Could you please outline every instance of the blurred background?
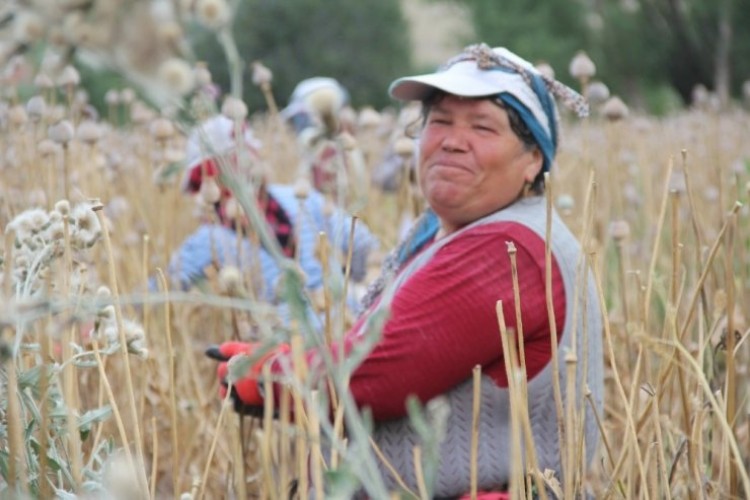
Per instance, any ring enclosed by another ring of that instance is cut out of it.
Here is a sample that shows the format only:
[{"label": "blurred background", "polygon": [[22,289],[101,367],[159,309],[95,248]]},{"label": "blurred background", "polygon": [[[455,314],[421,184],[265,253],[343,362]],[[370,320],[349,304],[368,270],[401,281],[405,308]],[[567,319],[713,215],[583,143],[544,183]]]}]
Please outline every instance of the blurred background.
[{"label": "blurred background", "polygon": [[[369,105],[380,108],[390,103],[385,89],[393,78],[410,72],[429,71],[466,44],[482,40],[492,46],[505,45],[533,62],[547,62],[564,83],[573,83],[567,64],[578,50],[584,50],[598,66],[596,76],[633,108],[660,115],[690,104],[696,99],[712,98],[722,107],[743,98],[743,84],[750,79],[750,29],[750,6],[746,0],[553,0],[381,0],[374,2],[347,0],[78,0],[34,1],[6,0],[0,8],[0,63],[4,69],[2,79],[8,84],[37,73],[24,65],[74,65],[82,73],[82,86],[89,94],[91,103],[101,110],[107,89],[136,84],[142,97],[159,102],[158,75],[174,57],[193,65],[204,60],[222,92],[230,92],[230,65],[241,63],[244,81],[251,81],[252,61],[262,61],[274,74],[272,91],[277,102],[285,103],[297,81],[316,75],[334,76],[350,90],[354,107]],[[264,96],[249,84],[240,91],[252,113],[266,108]],[[236,50],[237,62],[226,56]],[[750,84],[746,84],[744,95],[750,94]]]}]

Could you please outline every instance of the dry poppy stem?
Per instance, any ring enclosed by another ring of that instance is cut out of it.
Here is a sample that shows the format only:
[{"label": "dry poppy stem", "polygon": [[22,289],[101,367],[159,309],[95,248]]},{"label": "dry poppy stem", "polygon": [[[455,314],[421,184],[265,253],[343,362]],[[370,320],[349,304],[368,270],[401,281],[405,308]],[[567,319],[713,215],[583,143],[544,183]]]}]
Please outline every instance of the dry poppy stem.
[{"label": "dry poppy stem", "polygon": [[[277,491],[274,486],[273,474],[272,472],[274,467],[272,455],[273,417],[275,405],[274,390],[270,367],[270,363],[265,363],[262,369],[262,378],[264,390],[264,403],[263,410],[262,433],[258,435],[261,439],[260,444],[263,456],[262,470],[266,494],[269,498],[274,499],[278,498]],[[243,458],[241,469],[243,473],[241,479],[238,483],[242,488],[241,498],[246,498],[247,494],[245,490],[245,462]]]},{"label": "dry poppy stem", "polygon": [[525,347],[525,343],[521,310],[520,292],[519,288],[517,262],[517,250],[514,243],[512,242],[506,242],[508,255],[509,255],[511,264],[512,280],[516,322],[517,337],[520,360],[520,366],[524,373],[527,373],[526,366]]},{"label": "dry poppy stem", "polygon": [[558,439],[560,444],[561,460],[564,460],[564,445],[565,439],[564,414],[559,374],[559,366],[558,339],[552,292],[552,283],[551,232],[553,208],[552,210],[553,188],[549,172],[545,172],[544,177],[546,188],[546,202],[547,206],[545,240],[545,294],[551,341],[553,381],[553,391],[555,400],[558,429]]},{"label": "dry poppy stem", "polygon": [[325,467],[323,456],[321,451],[320,430],[320,423],[317,406],[318,396],[318,391],[311,391],[311,403],[308,409],[308,433],[311,444],[311,449],[310,466],[315,498],[325,498],[324,490],[323,471]]},{"label": "dry poppy stem", "polygon": [[[640,468],[641,477],[646,478],[643,466],[643,462],[640,450],[637,445],[638,441],[636,428],[632,412],[629,408],[628,398],[624,389],[620,375],[614,360],[616,359],[613,346],[608,313],[600,276],[595,265],[592,269],[596,286],[599,302],[602,308],[605,345],[608,351],[608,355],[613,362],[612,364],[613,376],[618,395],[620,399],[625,407],[626,421],[626,432],[628,437],[632,442],[633,449]],[[624,457],[628,449],[625,445],[622,451],[621,457]],[[619,465],[615,469],[619,469]]]},{"label": "dry poppy stem", "polygon": [[508,386],[510,405],[511,433],[511,465],[510,492],[511,498],[521,498],[525,496],[524,487],[525,481],[523,467],[524,463],[521,440],[521,407],[518,397],[518,386],[516,374],[518,370],[517,359],[514,344],[505,323],[502,301],[496,301],[496,315],[498,319]]},{"label": "dry poppy stem", "polygon": [[[699,219],[699,213],[696,207],[689,170],[687,167],[687,151],[683,149],[681,152],[683,170],[685,177],[686,190],[687,198],[691,216],[691,224],[693,231],[695,240],[694,249],[694,253],[696,265],[696,269],[702,269],[703,267],[701,255],[704,238]],[[705,311],[709,311],[708,302],[706,296],[705,290],[701,287],[701,300]]]},{"label": "dry poppy stem", "polygon": [[290,387],[285,383],[281,388],[279,410],[280,416],[279,433],[280,431],[279,456],[279,480],[280,496],[283,497],[285,492],[284,490],[287,486],[289,482],[289,473],[288,468],[290,452],[290,422],[291,400]]},{"label": "dry poppy stem", "polygon": [[197,496],[195,496],[196,500],[202,500],[204,497],[205,488],[210,470],[210,466],[213,459],[218,441],[223,434],[220,430],[221,430],[225,417],[232,405],[231,397],[232,389],[231,382],[227,388],[227,394],[222,401],[222,405],[216,424],[216,431],[210,445],[206,459],[206,463],[200,480],[200,484]]},{"label": "dry poppy stem", "polygon": [[653,426],[655,430],[655,434],[657,449],[657,466],[660,473],[659,477],[663,488],[663,495],[666,500],[671,500],[671,490],[667,474],[667,468],[666,459],[664,454],[665,444],[663,439],[659,412],[658,395],[654,393],[651,395],[654,400],[654,404],[650,406],[652,409],[651,414],[653,421]]},{"label": "dry poppy stem", "polygon": [[8,460],[8,481],[9,491],[25,496],[28,482],[26,467],[27,460],[23,444],[22,431],[25,427],[21,419],[20,406],[18,395],[19,391],[17,373],[17,359],[14,355],[7,363],[6,367],[7,379],[7,430],[9,435],[8,444],[9,455]]},{"label": "dry poppy stem", "polygon": [[106,253],[108,259],[109,279],[109,284],[112,294],[119,337],[120,346],[125,372],[125,379],[130,410],[133,420],[132,426],[135,436],[136,454],[138,461],[138,475],[141,491],[146,495],[148,491],[147,479],[145,475],[143,446],[133,385],[132,374],[127,346],[119,297],[117,278],[114,263],[114,257],[109,233],[104,215],[100,206],[95,212],[99,220],[105,245]]},{"label": "dry poppy stem", "polygon": [[[343,427],[345,406],[342,404],[337,407],[335,411],[334,419],[333,432],[334,440],[343,439]],[[338,467],[338,450],[335,446],[331,446],[330,468],[334,470]],[[348,387],[348,379],[343,382],[343,391],[346,391]]]},{"label": "dry poppy stem", "polygon": [[107,395],[108,401],[111,406],[116,425],[119,432],[122,446],[131,469],[136,470],[135,463],[130,446],[130,441],[126,432],[124,424],[113,392],[107,376],[96,338],[92,338],[93,347],[92,352],[96,360],[99,373],[104,389]]},{"label": "dry poppy stem", "polygon": [[575,457],[576,443],[575,426],[576,418],[576,373],[578,360],[575,353],[569,352],[565,354],[566,374],[566,400],[565,413],[566,437],[567,441],[565,446],[566,454],[566,469],[565,482],[563,486],[565,494],[564,498],[573,498],[577,490],[578,476],[574,467],[576,463]]},{"label": "dry poppy stem", "polygon": [[[716,399],[708,383],[702,373],[702,369],[693,358],[681,342],[676,342],[675,345],[682,355],[685,362],[691,367],[704,394],[713,411],[717,416],[724,415],[721,406]],[[716,418],[728,443],[734,459],[738,463],[742,463],[743,458],[736,441],[732,427],[726,418]],[[747,470],[738,467],[737,471],[743,487],[746,494],[750,493],[750,477]]]},{"label": "dry poppy stem", "polygon": [[[735,309],[735,281],[733,265],[734,258],[735,235],[737,227],[737,214],[733,213],[729,215],[725,246],[726,250],[725,267],[726,274],[725,283],[727,300],[726,311],[727,322],[726,331],[726,384],[725,388],[726,394],[726,419],[733,430],[735,421],[737,405],[737,388],[735,354],[735,323],[734,319]],[[729,496],[734,498],[738,495],[737,472],[737,463],[730,458],[729,463]],[[724,456],[730,456],[727,452]]]},{"label": "dry poppy stem", "polygon": [[472,414],[470,460],[470,492],[471,500],[476,500],[477,496],[478,460],[479,432],[479,426],[481,406],[481,366],[477,365],[472,369],[473,385]]},{"label": "dry poppy stem", "polygon": [[[67,412],[66,426],[68,432],[67,449],[71,467],[71,471],[76,489],[81,485],[83,464],[82,463],[81,444],[75,411],[79,406],[79,399],[76,391],[78,380],[75,364],[67,362],[72,355],[71,345],[74,340],[74,326],[68,326],[63,329],[62,360],[64,366],[62,375],[63,381],[63,391]],[[63,297],[69,302],[70,296],[70,277],[73,273],[72,266],[70,227],[67,217],[63,217],[64,253],[64,271],[62,275],[62,283]]]},{"label": "dry poppy stem", "polygon": [[[526,383],[527,371],[525,355],[525,347],[521,309],[521,303],[518,279],[517,260],[517,250],[513,242],[507,242],[507,248],[511,263],[514,297],[515,312],[517,323],[517,331],[518,345],[522,378],[520,396],[522,400],[521,409],[523,414],[521,420],[524,430],[526,449],[526,470],[531,471],[538,470],[535,445],[528,415],[527,388]],[[543,480],[535,473],[534,478],[537,484],[537,489],[542,499],[546,500],[546,490],[543,486]],[[530,481],[531,477],[527,476],[527,492],[531,493]]]},{"label": "dry poppy stem", "polygon": [[[378,458],[394,479],[401,489],[403,489],[406,493],[415,497],[421,498],[421,495],[419,495],[409,488],[399,473],[387,458],[371,436],[369,440],[371,447]],[[419,464],[420,469],[421,471],[421,460]]]},{"label": "dry poppy stem", "polygon": [[644,300],[644,324],[648,324],[650,311],[650,303],[656,265],[658,259],[660,244],[660,237],[666,216],[667,208],[669,197],[669,183],[673,169],[673,158],[670,157],[665,178],[662,200],[659,216],[657,222],[654,239],[654,245],[651,256],[647,278],[646,288]]},{"label": "dry poppy stem", "polygon": [[[175,364],[175,354],[172,339],[171,316],[170,312],[169,291],[164,273],[159,267],[156,271],[161,291],[165,296],[164,307],[164,328],[167,345],[169,389],[169,409],[171,424],[170,429],[173,457],[180,457],[180,452],[178,434],[177,403],[176,399]],[[172,463],[173,485],[173,492],[179,491],[179,463],[175,458]],[[149,306],[144,303],[144,309]]]},{"label": "dry poppy stem", "polygon": [[[6,367],[7,378],[6,395],[7,403],[8,461],[8,485],[11,492],[25,493],[27,483],[25,466],[26,462],[23,444],[22,433],[23,425],[21,421],[19,403],[17,396],[18,392],[16,352],[12,356]],[[15,235],[13,229],[6,229],[4,244],[4,270],[3,283],[6,300],[10,300],[12,296],[12,252],[15,239]],[[6,325],[2,328],[3,338],[13,338],[13,333],[10,327]]]},{"label": "dry poppy stem", "polygon": [[[351,272],[351,266],[353,254],[354,239],[356,224],[358,219],[358,215],[352,215],[348,237],[347,251],[344,270],[344,279],[341,311],[341,329],[340,333],[343,335],[346,329],[346,320],[345,322],[347,308],[348,296],[348,288]],[[343,343],[339,343],[339,360],[343,359]]]},{"label": "dry poppy stem", "polygon": [[[270,444],[270,437],[271,429],[256,429],[253,436],[258,445],[260,452],[260,464],[262,480],[261,486],[260,497],[263,498],[274,499],[278,498],[277,492],[274,487],[273,472],[273,461]],[[241,473],[239,478],[235,478],[235,484],[243,483],[243,491],[245,482],[244,473],[244,462],[238,467]],[[246,492],[242,493],[238,493],[238,498],[247,498]]]},{"label": "dry poppy stem", "polygon": [[156,418],[152,416],[151,420],[152,436],[152,452],[153,460],[151,466],[150,494],[149,498],[154,499],[156,498],[156,483],[159,463],[158,462],[159,453],[158,442],[159,442],[157,429]]},{"label": "dry poppy stem", "polygon": [[[429,500],[422,467],[421,452],[420,447],[415,445],[413,448],[413,455],[414,467],[415,475],[419,493],[420,500]],[[476,497],[472,497],[473,500]]]},{"label": "dry poppy stem", "polygon": [[[39,387],[40,397],[39,401],[41,417],[37,440],[41,447],[46,450],[49,440],[50,406],[48,402],[49,392],[49,363],[51,359],[50,348],[50,340],[48,336],[40,332],[39,339],[42,360]],[[39,453],[39,478],[38,485],[40,498],[51,498],[50,486],[47,479],[48,467],[47,451]],[[51,323],[51,314],[46,319],[42,332],[49,331],[45,328]],[[47,292],[50,290],[48,278],[46,285]]]},{"label": "dry poppy stem", "polygon": [[700,277],[697,283],[687,311],[687,316],[679,333],[679,339],[682,340],[691,324],[695,310],[697,301],[706,278],[711,269],[712,262],[723,239],[731,220],[731,216],[736,215],[742,207],[741,203],[737,201],[729,214],[718,234],[709,252],[707,259]]},{"label": "dry poppy stem", "polygon": [[[298,486],[299,493],[302,500],[306,500],[308,496],[309,485],[307,468],[308,454],[307,438],[304,431],[305,430],[304,419],[305,411],[302,396],[297,389],[293,392],[294,412],[297,430],[296,439],[296,443]],[[295,378],[299,385],[303,386],[306,379],[307,371],[303,348],[303,338],[298,334],[294,334],[291,339],[291,349],[293,361],[293,366]]]}]

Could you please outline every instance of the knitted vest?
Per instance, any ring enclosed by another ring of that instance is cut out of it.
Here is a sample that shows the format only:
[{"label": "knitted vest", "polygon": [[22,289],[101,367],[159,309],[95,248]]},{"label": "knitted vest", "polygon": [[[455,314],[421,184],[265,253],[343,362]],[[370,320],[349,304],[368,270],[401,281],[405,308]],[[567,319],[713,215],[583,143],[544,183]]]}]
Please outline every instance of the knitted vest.
[{"label": "knitted vest", "polygon": [[[563,354],[571,349],[573,340],[577,343],[578,363],[576,387],[589,387],[597,410],[601,412],[603,387],[603,366],[601,338],[602,321],[595,287],[589,271],[587,285],[582,291],[576,285],[576,276],[581,250],[578,242],[557,215],[553,214],[551,252],[560,269],[566,298],[565,325],[556,325],[559,338],[559,379],[565,403],[566,374]],[[509,390],[496,385],[490,377],[483,375],[481,385],[481,405],[479,421],[478,490],[492,491],[506,488],[511,478],[511,431]],[[436,497],[454,497],[470,491],[470,456],[473,391],[471,377],[441,397],[450,409],[440,450],[440,460],[434,493]],[[561,459],[553,384],[553,364],[551,360],[546,367],[527,383],[529,417],[540,471],[551,468],[562,482]],[[387,304],[400,285],[429,260],[443,246],[474,226],[501,221],[510,221],[524,225],[544,239],[546,227],[546,207],[542,196],[520,201],[432,244],[410,262],[385,292],[383,303]],[[373,438],[386,457],[409,487],[416,491],[417,485],[413,460],[413,448],[422,442],[406,418],[380,423],[375,428]],[[584,431],[586,462],[590,462],[598,441],[598,432],[594,416],[589,406],[585,404]],[[398,484],[383,464],[380,470],[390,491],[398,490]],[[582,394],[576,394],[576,409],[582,408]],[[587,374],[584,368],[583,352],[588,352]],[[585,385],[580,385],[585,376]]]}]

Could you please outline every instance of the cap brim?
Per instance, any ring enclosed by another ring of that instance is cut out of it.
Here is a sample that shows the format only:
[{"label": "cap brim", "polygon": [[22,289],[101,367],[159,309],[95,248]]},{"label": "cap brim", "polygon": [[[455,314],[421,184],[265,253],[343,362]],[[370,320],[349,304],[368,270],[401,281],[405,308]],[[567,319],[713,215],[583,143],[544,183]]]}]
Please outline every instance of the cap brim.
[{"label": "cap brim", "polygon": [[445,72],[400,78],[392,83],[389,89],[389,94],[397,100],[423,100],[437,89],[450,94],[466,97],[480,97],[494,95],[499,93],[497,84],[489,84],[478,80],[475,76]]}]

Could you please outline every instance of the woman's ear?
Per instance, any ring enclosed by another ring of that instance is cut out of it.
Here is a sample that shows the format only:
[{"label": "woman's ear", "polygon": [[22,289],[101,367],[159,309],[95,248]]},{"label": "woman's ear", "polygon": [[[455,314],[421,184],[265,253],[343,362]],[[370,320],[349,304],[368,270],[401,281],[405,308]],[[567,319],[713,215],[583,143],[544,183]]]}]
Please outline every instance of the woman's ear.
[{"label": "woman's ear", "polygon": [[530,158],[525,168],[524,178],[527,183],[532,184],[541,170],[543,165],[544,159],[540,149],[536,147],[528,153]]}]

